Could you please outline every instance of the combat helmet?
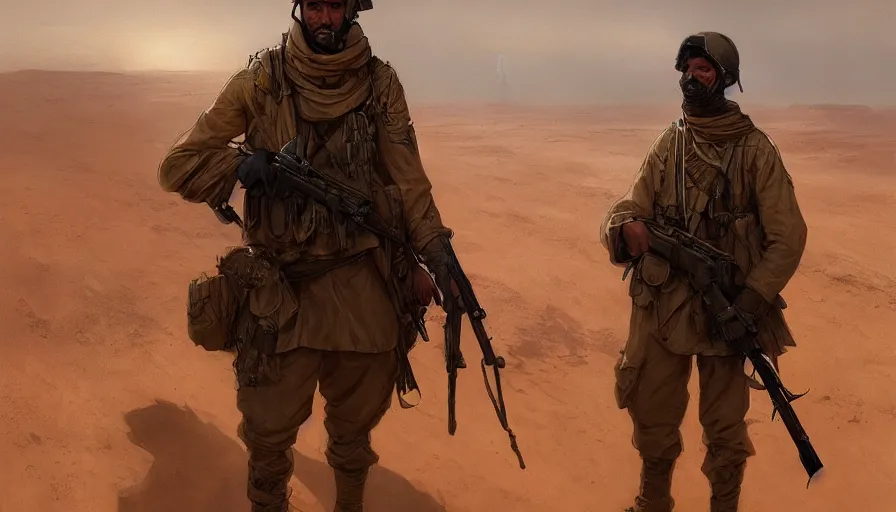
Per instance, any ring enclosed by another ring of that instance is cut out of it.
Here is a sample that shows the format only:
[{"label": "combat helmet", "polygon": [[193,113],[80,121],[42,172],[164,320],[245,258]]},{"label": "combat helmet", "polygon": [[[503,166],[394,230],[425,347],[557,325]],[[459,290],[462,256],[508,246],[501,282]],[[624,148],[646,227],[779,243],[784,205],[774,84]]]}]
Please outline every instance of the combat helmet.
[{"label": "combat helmet", "polygon": [[353,21],[360,12],[373,9],[373,0],[347,0],[345,3],[345,16],[348,21]]},{"label": "combat helmet", "polygon": [[[370,10],[373,8],[373,0],[348,0],[344,2],[345,4],[345,19],[350,22],[355,20],[359,12]],[[293,17],[295,17],[295,13],[298,9],[302,0],[293,0]]]},{"label": "combat helmet", "polygon": [[370,10],[373,8],[373,4],[372,0],[350,0],[348,3],[348,7],[352,9],[355,13],[363,11]]},{"label": "combat helmet", "polygon": [[724,80],[724,88],[737,84],[742,93],[743,89],[740,81],[739,64],[739,53],[734,43],[729,37],[717,32],[699,32],[684,39],[679,48],[676,58],[675,69],[680,72],[685,72],[688,58],[692,56],[692,52],[696,50],[703,54],[716,66]]}]

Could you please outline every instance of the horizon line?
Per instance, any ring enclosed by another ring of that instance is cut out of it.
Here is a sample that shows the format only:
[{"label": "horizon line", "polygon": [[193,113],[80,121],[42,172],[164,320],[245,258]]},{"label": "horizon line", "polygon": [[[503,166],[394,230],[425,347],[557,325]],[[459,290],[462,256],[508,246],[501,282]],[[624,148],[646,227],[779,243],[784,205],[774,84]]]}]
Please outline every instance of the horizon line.
[{"label": "horizon line", "polygon": [[[638,102],[628,101],[606,102],[584,102],[572,103],[552,101],[545,102],[523,101],[513,101],[501,102],[483,98],[481,99],[428,100],[415,102],[422,106],[453,105],[463,104],[505,107],[543,107],[547,108],[580,107],[653,107],[678,105],[678,102]],[[56,73],[88,75],[148,76],[175,75],[206,75],[228,77],[233,75],[233,71],[207,69],[185,70],[153,69],[128,70],[100,69],[84,70],[53,68],[22,68],[16,69],[0,70],[0,76],[7,75],[31,73]],[[777,101],[779,102],[752,102],[754,107],[765,108],[837,108],[841,109],[858,108],[870,110],[896,110],[896,104],[875,104],[824,102],[805,103]]]}]

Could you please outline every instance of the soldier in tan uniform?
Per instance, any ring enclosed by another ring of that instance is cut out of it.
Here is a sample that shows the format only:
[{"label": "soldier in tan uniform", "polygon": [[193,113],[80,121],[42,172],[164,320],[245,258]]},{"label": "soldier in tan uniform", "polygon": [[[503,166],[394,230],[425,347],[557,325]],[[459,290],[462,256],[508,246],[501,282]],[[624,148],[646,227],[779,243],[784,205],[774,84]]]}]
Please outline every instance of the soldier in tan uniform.
[{"label": "soldier in tan uniform", "polygon": [[632,308],[628,338],[616,367],[615,393],[618,406],[628,410],[633,423],[633,441],[642,459],[640,491],[630,512],[669,512],[675,506],[670,492],[673,467],[683,448],[679,428],[689,401],[688,384],[694,355],[699,373],[699,414],[706,451],[702,469],[711,486],[711,511],[736,512],[747,458],[755,453],[744,422],[749,406],[750,379],[744,372],[744,359],[719,340],[711,339],[702,302],[685,277],[670,270],[669,264],[649,252],[646,225],[634,219],[643,218],[678,227],[734,256],[746,275],[746,286],[734,304],[744,312],[757,315],[760,345],[775,363],[786,347],[795,345],[782,313],[785,303],[779,294],[798,268],[806,242],[807,228],[797,202],[792,181],[772,140],[754,125],[735,102],[725,99],[724,90],[739,82],[739,54],[731,39],[713,31],[689,36],[680,46],[676,63],[684,98],[682,118],[663,131],[649,150],[630,193],[611,207],[601,227],[601,240],[615,266],[629,266]]},{"label": "soldier in tan uniform", "polygon": [[[332,214],[327,208],[278,189],[276,168],[272,168],[273,155],[297,135],[299,149],[317,171],[373,200],[378,212],[400,225],[414,251],[426,258],[438,258],[441,238],[452,234],[442,223],[420,157],[403,88],[393,68],[376,58],[357,20],[358,12],[372,8],[370,0],[328,1],[297,0],[293,7],[293,24],[278,46],[259,52],[228,81],[211,106],[165,157],[158,174],[162,189],[180,194],[186,201],[217,207],[226,203],[238,180],[246,190],[244,210],[244,244],[270,252],[282,277],[253,292],[247,302],[254,318],[274,318],[275,341],[264,379],[241,378],[236,403],[243,416],[238,432],[249,452],[248,494],[254,511],[285,511],[288,506],[288,481],[293,469],[292,449],[300,426],[310,417],[316,386],[326,401],[327,460],[334,469],[337,489],[336,512],[360,511],[368,468],[379,460],[371,447],[370,434],[390,406],[402,355],[396,345],[401,336],[415,338],[390,284],[394,253],[388,243]],[[415,260],[411,272],[418,302],[427,306],[437,289]]]}]

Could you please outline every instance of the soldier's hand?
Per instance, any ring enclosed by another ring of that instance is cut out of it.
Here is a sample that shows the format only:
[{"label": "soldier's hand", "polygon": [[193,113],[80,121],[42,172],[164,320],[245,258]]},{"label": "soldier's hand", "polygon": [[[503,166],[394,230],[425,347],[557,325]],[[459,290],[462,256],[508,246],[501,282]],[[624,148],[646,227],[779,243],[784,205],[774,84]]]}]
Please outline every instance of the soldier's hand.
[{"label": "soldier's hand", "polygon": [[440,294],[436,293],[433,297],[437,305],[441,306],[446,313],[452,313],[456,308],[460,308],[459,294],[459,290],[448,270],[448,254],[446,250],[445,245],[449,243],[446,239],[438,238],[433,240],[421,251],[421,255],[426,265],[435,277],[435,284]]},{"label": "soldier's hand", "polygon": [[622,227],[622,235],[626,245],[627,250],[631,256],[636,258],[649,251],[649,244],[648,231],[646,225],[641,221],[626,222]]},{"label": "soldier's hand", "polygon": [[728,343],[733,343],[738,341],[749,333],[750,319],[744,316],[744,313],[735,306],[733,306],[720,316],[718,321],[722,336]]},{"label": "soldier's hand", "polygon": [[244,188],[249,189],[254,187],[260,184],[264,184],[267,188],[271,183],[274,172],[271,166],[274,160],[274,153],[266,150],[258,150],[241,162],[237,169],[238,178]]},{"label": "soldier's hand", "polygon": [[758,325],[769,311],[771,305],[765,301],[759,293],[747,286],[740,292],[731,306],[717,318],[722,335],[728,342],[735,342],[749,334],[756,334],[758,330]]},{"label": "soldier's hand", "polygon": [[438,300],[438,290],[434,281],[430,274],[423,268],[418,265],[413,271],[412,280],[412,284],[415,296],[421,305],[426,306],[430,305],[435,297],[437,303],[441,301]]}]

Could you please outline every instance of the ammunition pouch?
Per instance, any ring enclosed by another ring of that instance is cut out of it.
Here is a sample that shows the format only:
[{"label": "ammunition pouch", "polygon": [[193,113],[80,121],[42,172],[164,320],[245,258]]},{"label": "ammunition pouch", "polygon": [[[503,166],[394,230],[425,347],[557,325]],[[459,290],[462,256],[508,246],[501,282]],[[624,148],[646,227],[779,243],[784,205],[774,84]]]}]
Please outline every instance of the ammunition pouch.
[{"label": "ammunition pouch", "polygon": [[651,253],[645,253],[635,265],[634,273],[629,286],[629,294],[635,306],[645,309],[658,299],[660,294],[666,291],[665,286],[670,280],[671,272],[671,267],[669,263],[661,258]]},{"label": "ammunition pouch", "polygon": [[217,263],[218,274],[210,279],[204,275],[191,283],[188,313],[188,329],[191,339],[208,350],[235,350],[234,368],[240,386],[261,386],[276,382],[279,378],[278,360],[275,356],[281,332],[296,324],[297,301],[272,254],[263,248],[251,246],[233,248]]},{"label": "ammunition pouch", "polygon": [[238,289],[232,281],[227,276],[220,274],[210,277],[204,272],[201,276],[191,281],[188,290],[187,319],[187,329],[188,335],[195,345],[203,347],[206,351],[219,351],[229,349],[232,345],[232,329],[239,305],[245,293]]}]

